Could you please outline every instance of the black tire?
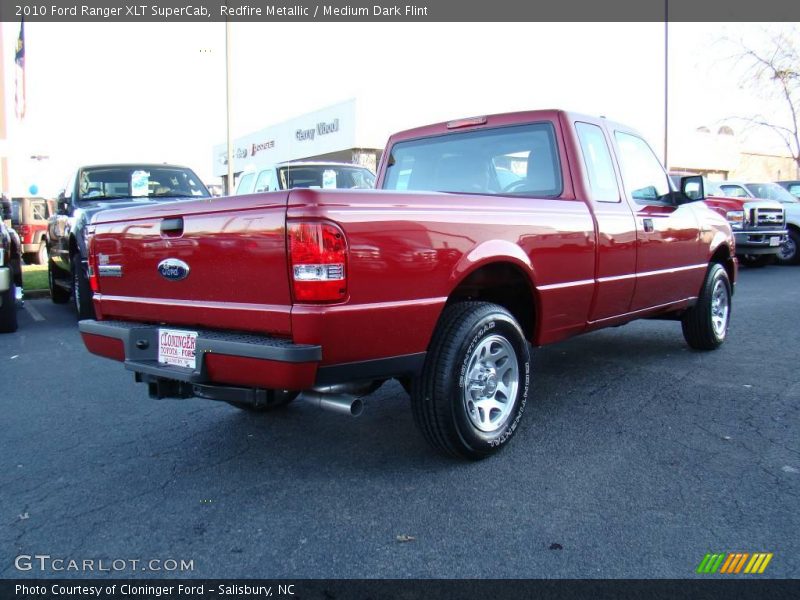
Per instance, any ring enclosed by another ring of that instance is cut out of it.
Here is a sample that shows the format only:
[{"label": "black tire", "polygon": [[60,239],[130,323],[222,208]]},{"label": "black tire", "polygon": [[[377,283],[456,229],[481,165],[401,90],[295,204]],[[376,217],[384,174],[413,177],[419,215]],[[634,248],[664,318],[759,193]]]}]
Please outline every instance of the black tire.
[{"label": "black tire", "polygon": [[[447,455],[476,460],[484,458],[504,448],[516,432],[528,399],[530,371],[530,349],[523,332],[513,316],[504,307],[484,302],[462,302],[446,308],[436,328],[421,374],[413,380],[411,394],[414,420],[428,443],[439,452]],[[492,362],[479,360],[483,356],[502,355],[507,357],[506,363],[495,360],[493,368],[483,371]],[[482,402],[493,404],[488,410],[479,406]]]},{"label": "black tire", "polygon": [[782,246],[776,258],[779,265],[795,265],[800,264],[800,232],[794,229],[789,229],[787,239]]},{"label": "black tire", "polygon": [[739,263],[750,268],[761,268],[772,263],[775,259],[775,255],[768,254],[764,255],[743,255],[739,257]]},{"label": "black tire", "polygon": [[281,390],[271,390],[271,393],[266,404],[255,405],[244,403],[229,401],[227,403],[243,411],[254,413],[259,413],[271,411],[286,406],[296,399],[299,394],[297,391]]},{"label": "black tire", "polygon": [[52,260],[48,260],[48,285],[52,302],[58,304],[64,304],[70,301],[70,292],[58,285],[55,280],[55,270],[56,268]]},{"label": "black tire", "polygon": [[48,254],[45,240],[41,240],[37,252],[33,256],[33,262],[38,265],[45,265],[48,261]]},{"label": "black tire", "polygon": [[79,254],[74,254],[71,259],[72,288],[72,292],[76,313],[79,320],[96,318],[92,302],[92,293],[87,276],[83,268]]},{"label": "black tire", "polygon": [[[723,266],[717,263],[711,263],[702,286],[700,295],[696,304],[682,316],[682,328],[684,337],[689,346],[697,350],[712,350],[718,348],[725,340],[730,319],[731,309],[731,284],[727,273]],[[721,294],[718,303],[717,294]]]},{"label": "black tire", "polygon": [[16,301],[16,287],[13,282],[7,291],[0,294],[0,333],[10,333],[16,331],[18,327]]}]

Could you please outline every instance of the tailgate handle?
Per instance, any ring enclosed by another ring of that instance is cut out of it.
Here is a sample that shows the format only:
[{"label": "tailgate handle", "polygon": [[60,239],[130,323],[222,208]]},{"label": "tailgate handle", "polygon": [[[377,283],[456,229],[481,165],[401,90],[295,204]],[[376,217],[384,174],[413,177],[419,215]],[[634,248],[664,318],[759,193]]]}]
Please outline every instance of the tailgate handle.
[{"label": "tailgate handle", "polygon": [[182,216],[177,218],[164,219],[161,224],[161,233],[172,236],[180,235],[183,233],[183,229],[184,225]]}]

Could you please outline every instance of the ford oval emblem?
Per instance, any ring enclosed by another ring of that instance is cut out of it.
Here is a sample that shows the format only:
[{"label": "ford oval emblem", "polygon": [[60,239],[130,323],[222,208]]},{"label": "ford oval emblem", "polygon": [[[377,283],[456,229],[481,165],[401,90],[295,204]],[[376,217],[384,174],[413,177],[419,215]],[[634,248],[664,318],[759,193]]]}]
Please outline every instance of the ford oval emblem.
[{"label": "ford oval emblem", "polygon": [[188,264],[181,260],[173,258],[168,258],[160,262],[157,268],[161,276],[172,281],[177,281],[185,279],[191,270]]}]

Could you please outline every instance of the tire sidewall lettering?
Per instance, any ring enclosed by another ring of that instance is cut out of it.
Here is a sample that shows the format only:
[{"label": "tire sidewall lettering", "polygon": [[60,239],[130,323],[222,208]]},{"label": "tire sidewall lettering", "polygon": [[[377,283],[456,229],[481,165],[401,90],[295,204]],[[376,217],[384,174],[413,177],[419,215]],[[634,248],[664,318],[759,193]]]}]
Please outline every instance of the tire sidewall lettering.
[{"label": "tire sidewall lettering", "polygon": [[487,332],[493,330],[496,325],[496,321],[492,320],[481,328],[472,338],[468,347],[464,353],[464,358],[460,369],[458,386],[463,389],[465,382],[465,377],[469,359],[475,347]]},{"label": "tire sidewall lettering", "polygon": [[[520,346],[527,343],[513,320],[490,316],[488,321],[482,322],[469,339],[469,343],[461,351],[461,364],[458,374],[453,401],[462,435],[471,446],[482,446],[495,449],[506,444],[516,431],[526,407],[530,390],[531,366],[526,347]],[[520,365],[520,376],[514,415],[501,430],[491,433],[481,432],[472,426],[464,413],[462,395],[466,380],[468,364],[473,350],[489,333],[503,336],[513,347]]]}]

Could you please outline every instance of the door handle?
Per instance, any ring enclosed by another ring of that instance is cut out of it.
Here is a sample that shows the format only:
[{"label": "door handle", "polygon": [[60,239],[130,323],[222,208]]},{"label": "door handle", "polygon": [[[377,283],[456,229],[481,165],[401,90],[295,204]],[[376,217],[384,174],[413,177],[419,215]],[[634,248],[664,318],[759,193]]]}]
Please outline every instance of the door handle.
[{"label": "door handle", "polygon": [[177,218],[164,219],[161,224],[161,234],[170,237],[179,236],[183,233],[184,224],[182,216]]},{"label": "door handle", "polygon": [[643,222],[643,228],[645,232],[653,232],[654,230],[654,224],[652,219],[650,218],[644,218],[642,222]]}]

